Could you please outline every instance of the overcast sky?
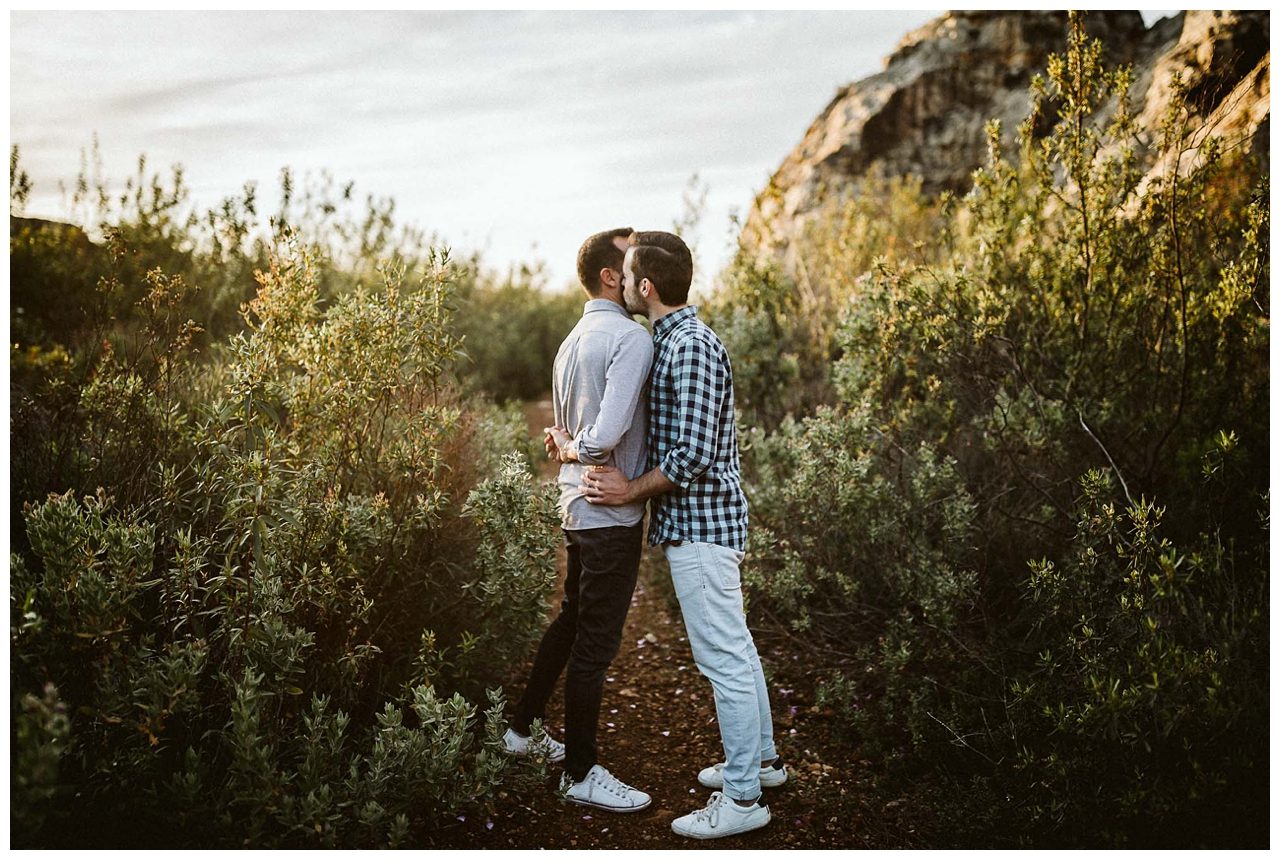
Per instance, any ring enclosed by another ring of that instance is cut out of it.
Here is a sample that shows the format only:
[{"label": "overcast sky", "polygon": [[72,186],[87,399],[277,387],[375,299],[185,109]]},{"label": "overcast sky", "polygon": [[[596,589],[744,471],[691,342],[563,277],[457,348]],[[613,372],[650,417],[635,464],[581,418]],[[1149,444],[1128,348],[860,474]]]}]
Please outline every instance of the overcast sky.
[{"label": "overcast sky", "polygon": [[181,162],[197,205],[211,206],[255,180],[265,206],[275,208],[280,168],[330,171],[338,181],[355,181],[357,193],[395,197],[398,217],[437,234],[459,251],[480,250],[493,267],[540,257],[548,263],[554,287],[572,280],[575,251],[586,234],[615,225],[667,230],[682,211],[682,191],[697,172],[710,189],[698,250],[709,269],[721,265],[727,254],[730,210],[744,215],[758,190],[841,85],[876,72],[902,36],[938,13],[908,12],[662,12],[108,13],[86,12],[11,12],[11,136],[35,185],[27,213],[64,218],[57,180],[72,181],[96,131],[108,179],[124,181],[143,152],[154,168]]}]

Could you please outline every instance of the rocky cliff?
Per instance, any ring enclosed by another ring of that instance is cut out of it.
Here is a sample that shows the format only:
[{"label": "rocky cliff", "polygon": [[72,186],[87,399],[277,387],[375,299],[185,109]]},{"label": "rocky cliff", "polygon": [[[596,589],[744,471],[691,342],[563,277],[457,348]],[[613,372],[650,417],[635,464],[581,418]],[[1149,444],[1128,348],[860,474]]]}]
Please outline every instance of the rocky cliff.
[{"label": "rocky cliff", "polygon": [[[758,195],[741,234],[743,247],[758,256],[794,263],[795,243],[811,221],[857,192],[860,182],[868,176],[919,176],[925,192],[967,191],[973,171],[986,161],[985,123],[995,117],[1010,131],[1030,112],[1030,78],[1044,68],[1048,54],[1064,50],[1068,20],[1065,12],[950,12],[905,36],[880,73],[842,88]],[[1168,101],[1175,72],[1189,83],[1195,136],[1216,134],[1266,153],[1269,134],[1269,12],[1191,11],[1145,26],[1138,12],[1093,12],[1086,17],[1086,29],[1103,43],[1106,64],[1132,63],[1134,73],[1130,101],[1144,128],[1152,128]],[[1147,155],[1153,172],[1185,167],[1188,162],[1154,151]]]}]

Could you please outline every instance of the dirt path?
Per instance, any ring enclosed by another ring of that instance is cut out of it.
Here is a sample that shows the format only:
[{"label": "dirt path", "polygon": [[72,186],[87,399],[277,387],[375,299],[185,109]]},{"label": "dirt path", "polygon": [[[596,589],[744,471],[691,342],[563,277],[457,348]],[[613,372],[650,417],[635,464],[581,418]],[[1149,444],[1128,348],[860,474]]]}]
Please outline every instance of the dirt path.
[{"label": "dirt path", "polygon": [[[623,780],[653,795],[653,804],[641,813],[613,814],[561,801],[556,794],[559,767],[545,783],[524,791],[502,790],[494,815],[473,817],[446,829],[440,847],[499,848],[767,848],[908,847],[917,841],[905,820],[898,830],[895,809],[868,809],[866,785],[873,777],[866,762],[850,760],[848,747],[833,740],[829,716],[812,705],[813,682],[800,655],[785,653],[782,643],[756,638],[768,674],[778,748],[791,769],[788,784],[764,793],[775,817],[767,828],[740,836],[700,843],[674,835],[670,821],[703,805],[711,793],[695,780],[698,770],[723,758],[710,684],[694,666],[679,613],[672,600],[666,564],[657,550],[647,549],[624,632],[622,649],[608,672],[600,716],[599,745],[601,763]],[[562,681],[548,708],[547,723],[554,736],[563,739]],[[517,698],[529,665],[514,673],[507,697]],[[531,404],[526,410],[532,428],[542,427],[542,411]]]}]

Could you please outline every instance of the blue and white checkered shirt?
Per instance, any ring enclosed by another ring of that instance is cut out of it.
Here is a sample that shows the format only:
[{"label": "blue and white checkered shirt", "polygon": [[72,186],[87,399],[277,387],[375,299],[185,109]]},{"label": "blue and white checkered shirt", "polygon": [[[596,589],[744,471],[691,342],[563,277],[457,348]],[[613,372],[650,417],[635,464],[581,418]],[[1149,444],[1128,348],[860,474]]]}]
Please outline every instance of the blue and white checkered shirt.
[{"label": "blue and white checkered shirt", "polygon": [[745,552],[748,515],[746,499],[741,487],[739,453],[735,424],[732,374],[728,354],[716,334],[697,317],[695,306],[686,306],[654,322],[654,357],[649,389],[648,468],[657,468],[679,488],[653,498],[648,533],[651,545],[680,540],[711,543]]}]

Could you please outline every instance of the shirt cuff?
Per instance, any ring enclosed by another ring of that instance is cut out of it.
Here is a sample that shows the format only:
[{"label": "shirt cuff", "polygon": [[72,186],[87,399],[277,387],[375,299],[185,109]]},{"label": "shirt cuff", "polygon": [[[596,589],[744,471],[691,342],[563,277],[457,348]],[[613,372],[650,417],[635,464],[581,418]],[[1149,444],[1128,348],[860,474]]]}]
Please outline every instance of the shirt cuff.
[{"label": "shirt cuff", "polygon": [[680,456],[680,451],[674,450],[668,452],[658,468],[665,477],[682,489],[686,489],[699,477],[704,473],[706,469],[697,469],[691,464],[684,462],[689,458]]},{"label": "shirt cuff", "polygon": [[604,465],[608,463],[610,452],[606,452],[601,456],[594,456],[589,446],[584,447],[580,439],[575,438],[570,440],[563,449],[567,453],[572,452],[572,458],[585,465]]}]

